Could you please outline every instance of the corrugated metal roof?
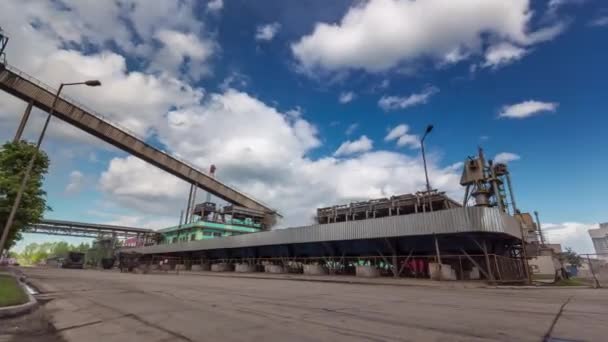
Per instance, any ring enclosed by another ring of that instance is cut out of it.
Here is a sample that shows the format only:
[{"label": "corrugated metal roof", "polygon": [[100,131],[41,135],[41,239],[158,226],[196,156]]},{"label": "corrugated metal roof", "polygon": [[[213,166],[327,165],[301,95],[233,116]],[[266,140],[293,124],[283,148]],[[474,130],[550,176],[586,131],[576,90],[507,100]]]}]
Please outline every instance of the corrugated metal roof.
[{"label": "corrugated metal roof", "polygon": [[345,240],[371,239],[389,237],[412,236],[473,232],[500,233],[520,238],[521,234],[519,224],[515,218],[502,212],[496,208],[474,207],[466,207],[443,210],[429,213],[421,213],[364,220],[315,225],[283,229],[242,235],[179,243],[159,245],[129,249],[131,251],[148,254],[205,250],[273,245]]}]

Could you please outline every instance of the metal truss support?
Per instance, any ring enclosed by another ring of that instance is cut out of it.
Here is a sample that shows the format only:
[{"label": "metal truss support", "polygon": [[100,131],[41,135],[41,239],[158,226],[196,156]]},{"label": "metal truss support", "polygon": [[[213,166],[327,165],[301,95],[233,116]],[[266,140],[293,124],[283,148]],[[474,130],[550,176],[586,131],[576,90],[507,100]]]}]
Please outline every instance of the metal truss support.
[{"label": "metal truss support", "polygon": [[13,142],[16,143],[21,140],[21,138],[29,118],[33,105],[33,101],[30,101],[27,106],[25,110],[17,130],[14,138]]}]

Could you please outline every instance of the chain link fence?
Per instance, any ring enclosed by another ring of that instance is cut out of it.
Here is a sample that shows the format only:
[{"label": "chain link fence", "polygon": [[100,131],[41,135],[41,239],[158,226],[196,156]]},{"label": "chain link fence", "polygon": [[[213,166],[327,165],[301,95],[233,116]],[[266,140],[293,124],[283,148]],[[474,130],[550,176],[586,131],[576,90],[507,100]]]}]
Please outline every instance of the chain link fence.
[{"label": "chain link fence", "polygon": [[596,288],[608,286],[608,253],[602,254],[580,254],[580,259],[578,265],[570,263],[565,263],[564,267],[567,273],[567,278],[573,280],[577,280],[581,283]]}]

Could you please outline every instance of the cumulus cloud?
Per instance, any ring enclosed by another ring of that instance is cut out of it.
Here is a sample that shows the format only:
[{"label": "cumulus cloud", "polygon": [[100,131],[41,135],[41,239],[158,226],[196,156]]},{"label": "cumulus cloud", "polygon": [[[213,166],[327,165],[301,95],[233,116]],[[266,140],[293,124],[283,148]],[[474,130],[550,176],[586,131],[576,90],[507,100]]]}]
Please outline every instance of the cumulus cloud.
[{"label": "cumulus cloud", "polygon": [[520,156],[516,154],[508,152],[501,152],[503,153],[498,153],[494,158],[494,162],[499,163],[508,163],[512,161],[520,160]]},{"label": "cumulus cloud", "polygon": [[273,39],[281,28],[281,26],[279,23],[275,22],[276,23],[272,23],[258,26],[256,30],[255,39],[259,41],[269,41]]},{"label": "cumulus cloud", "polygon": [[485,61],[483,64],[484,67],[488,67],[495,68],[511,63],[522,58],[528,51],[525,49],[506,42],[503,42],[498,44],[490,46],[486,51],[485,56]]},{"label": "cumulus cloud", "polygon": [[[159,139],[182,157],[204,169],[214,163],[217,167],[216,178],[267,203],[286,217],[279,226],[309,224],[317,207],[350,201],[416,191],[424,187],[424,171],[420,160],[399,153],[383,151],[364,151],[367,137],[354,140],[363,142],[360,152],[339,157],[325,156],[314,159],[309,157],[310,152],[321,144],[316,128],[305,119],[301,111],[296,115],[284,113],[242,92],[228,89],[225,93],[211,94],[199,105],[170,112],[164,124],[158,128]],[[114,159],[100,181],[104,195],[125,207],[133,208],[140,212],[154,214],[170,212],[174,214],[179,212],[187,196],[187,184],[132,157]],[[459,171],[457,167],[440,168],[432,156],[429,160],[429,170],[434,185],[452,194],[459,194]]]},{"label": "cumulus cloud", "polygon": [[370,151],[373,147],[373,141],[363,134],[359,139],[352,141],[349,140],[342,143],[336,151],[335,150],[334,156],[338,157],[341,156],[345,156],[365,152]]},{"label": "cumulus cloud", "polygon": [[449,0],[418,1],[400,0],[372,0],[364,2],[356,2],[347,12],[338,23],[317,23],[311,33],[302,37],[291,45],[292,52],[305,71],[312,72],[318,70],[362,69],[371,72],[381,72],[403,64],[414,63],[420,59],[429,57],[437,61],[440,65],[452,63],[474,56],[482,54],[487,43],[510,42],[519,46],[529,45],[553,38],[565,27],[559,22],[547,27],[542,27],[537,31],[530,31],[530,24],[533,14],[528,0],[488,0],[484,1],[468,0],[455,1]]},{"label": "cumulus cloud", "polygon": [[358,129],[359,125],[358,123],[354,123],[350,125],[349,125],[346,130],[345,133],[346,135],[350,135],[356,131]]},{"label": "cumulus cloud", "polygon": [[346,92],[342,92],[339,97],[339,102],[343,104],[345,104],[351,102],[355,97],[356,96],[354,92],[350,91]]},{"label": "cumulus cloud", "polygon": [[[129,70],[126,56],[136,57],[145,51],[155,61],[156,56],[163,55],[164,45],[155,49],[155,41],[160,38],[169,41],[171,37],[188,38],[189,34],[180,33],[177,28],[199,33],[203,25],[192,17],[190,2],[160,2],[153,4],[147,1],[93,2],[70,1],[61,6],[54,2],[40,2],[28,4],[18,1],[6,0],[0,13],[0,22],[11,39],[6,51],[8,62],[48,84],[55,85],[62,81],[97,79],[102,81],[102,87],[67,87],[64,93],[102,112],[104,116],[141,136],[146,136],[161,117],[171,108],[179,108],[199,102],[203,94],[202,90],[191,87],[174,73],[175,64],[162,68],[157,64],[158,73]],[[16,120],[15,116],[23,110],[23,104],[4,94],[0,103],[0,120]],[[85,135],[69,126],[54,121],[48,134],[80,139]],[[182,41],[179,47],[180,54],[205,60],[208,56],[196,44]],[[65,46],[87,44],[87,53]],[[107,50],[108,42],[116,43],[118,50]],[[127,18],[133,26],[127,26],[120,16]],[[39,120],[33,115],[31,124],[36,125]],[[182,58],[182,65],[188,70],[187,64]],[[197,64],[196,68],[202,68],[205,62]]]},{"label": "cumulus cloud", "polygon": [[420,139],[417,135],[408,134],[409,126],[405,124],[400,124],[389,131],[388,135],[383,139],[386,141],[391,141],[396,140],[396,144],[400,147],[404,146],[408,146],[411,148],[418,148]]},{"label": "cumulus cloud", "polygon": [[608,15],[604,15],[606,16],[601,16],[594,19],[589,22],[589,25],[592,26],[597,27],[601,27],[608,26]]},{"label": "cumulus cloud", "polygon": [[425,104],[429,101],[430,97],[439,92],[439,88],[433,86],[429,86],[424,89],[419,93],[414,93],[410,95],[406,96],[384,96],[378,101],[378,105],[385,111],[404,109],[421,104]]},{"label": "cumulus cloud", "polygon": [[183,75],[189,77],[194,80],[198,80],[203,76],[210,72],[206,63],[213,54],[215,49],[215,44],[209,40],[202,40],[197,36],[192,33],[185,33],[177,31],[164,29],[157,32],[155,37],[163,46],[156,54],[151,63],[150,69],[154,71],[168,71],[174,74],[179,74],[181,68],[187,71]]},{"label": "cumulus cloud", "polygon": [[555,112],[559,104],[555,102],[545,102],[533,100],[523,101],[523,102],[511,105],[504,105],[498,117],[520,119],[538,115],[544,112]]},{"label": "cumulus cloud", "polygon": [[562,223],[542,223],[542,227],[543,235],[549,243],[558,243],[562,245],[562,249],[569,247],[579,253],[595,253],[592,242],[588,232],[589,229],[594,229],[599,228],[599,224],[593,224],[577,222],[564,222]]},{"label": "cumulus cloud", "polygon": [[70,173],[68,183],[64,191],[67,194],[75,194],[79,192],[82,188],[84,179],[84,175],[79,171],[75,170]]},{"label": "cumulus cloud", "polygon": [[220,12],[223,7],[223,0],[212,0],[208,2],[207,6],[207,10],[210,12]]}]

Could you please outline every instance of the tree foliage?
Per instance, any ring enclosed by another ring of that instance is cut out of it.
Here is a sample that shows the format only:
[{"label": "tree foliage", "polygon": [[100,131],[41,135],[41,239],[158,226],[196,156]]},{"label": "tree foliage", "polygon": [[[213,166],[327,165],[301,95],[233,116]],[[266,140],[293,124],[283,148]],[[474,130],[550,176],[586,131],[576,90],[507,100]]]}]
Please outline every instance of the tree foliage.
[{"label": "tree foliage", "polygon": [[48,258],[55,257],[63,257],[70,251],[87,252],[90,248],[89,244],[85,243],[82,243],[78,245],[72,245],[62,241],[63,242],[46,242],[41,244],[35,243],[28,244],[20,254],[18,254],[17,258],[21,264],[28,265],[34,265],[44,261]]},{"label": "tree foliage", "polygon": [[583,261],[581,256],[574,251],[569,247],[567,247],[565,252],[562,252],[562,254],[563,260],[569,263],[574,266],[580,267],[581,266]]},{"label": "tree foliage", "polygon": [[[0,154],[0,232],[4,228],[22,180],[29,161],[36,150],[34,145],[23,141],[18,142],[7,142],[1,147]],[[42,188],[45,174],[47,173],[49,165],[49,159],[44,151],[39,151],[28,181],[7,240],[6,249],[10,249],[14,244],[22,238],[22,233],[29,224],[38,222],[42,219],[45,211],[50,209],[46,203],[46,193]]]}]

